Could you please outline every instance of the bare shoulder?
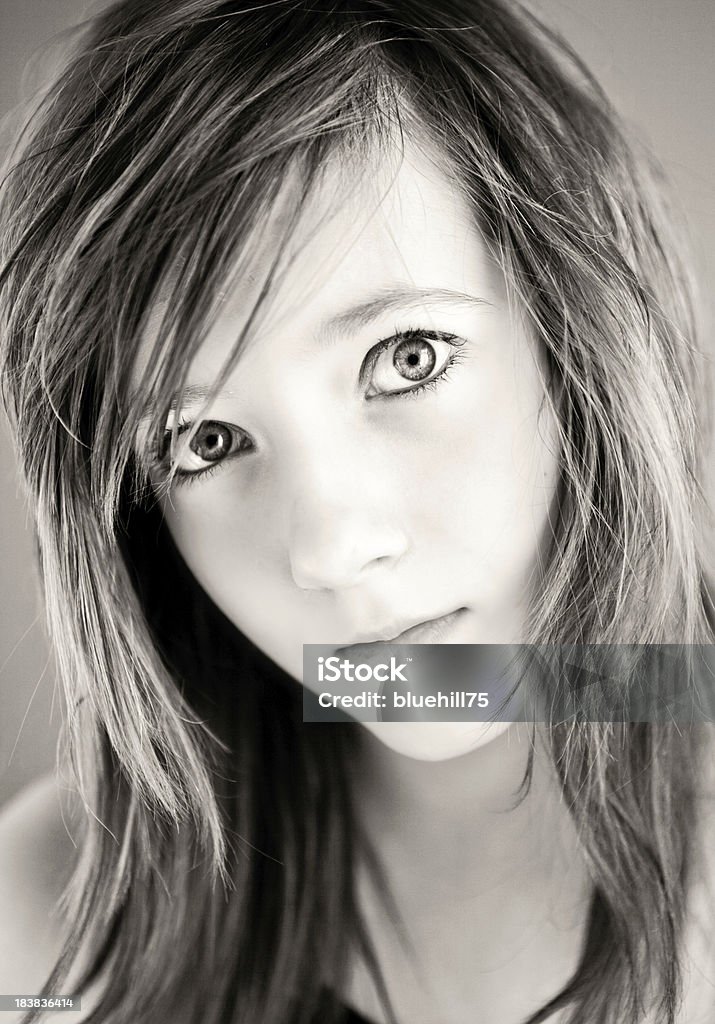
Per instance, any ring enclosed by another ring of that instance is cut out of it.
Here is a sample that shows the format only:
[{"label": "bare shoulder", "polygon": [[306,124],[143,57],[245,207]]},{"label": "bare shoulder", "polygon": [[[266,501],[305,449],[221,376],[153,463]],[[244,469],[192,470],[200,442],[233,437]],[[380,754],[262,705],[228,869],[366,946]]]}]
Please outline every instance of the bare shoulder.
[{"label": "bare shoulder", "polygon": [[[52,772],[40,777],[24,788],[0,809],[0,994],[38,994],[56,961],[64,938],[64,925],[58,901],[73,869],[77,848],[72,832],[74,803]],[[11,1018],[3,1013],[4,1024],[12,1024]]]}]

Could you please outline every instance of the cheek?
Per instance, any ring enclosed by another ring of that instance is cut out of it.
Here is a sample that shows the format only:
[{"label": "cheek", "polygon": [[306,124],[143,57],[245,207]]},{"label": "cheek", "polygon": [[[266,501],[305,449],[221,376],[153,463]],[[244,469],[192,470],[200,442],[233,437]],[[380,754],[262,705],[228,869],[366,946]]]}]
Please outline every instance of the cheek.
[{"label": "cheek", "polygon": [[458,565],[471,576],[476,598],[483,607],[497,609],[501,603],[513,604],[538,561],[541,547],[549,531],[549,513],[558,483],[559,471],[557,424],[547,402],[542,403],[543,389],[536,370],[527,357],[524,365],[515,369],[508,360],[483,368],[486,383],[456,397],[439,435],[440,459],[435,459],[428,486],[423,487],[420,503],[426,523],[439,524],[440,534],[449,536],[460,554]]},{"label": "cheek", "polygon": [[252,527],[244,518],[239,522],[235,494],[224,493],[223,483],[204,489],[201,484],[196,485],[193,492],[186,490],[177,495],[173,504],[166,504],[163,510],[164,517],[177,548],[198,582],[221,610],[233,621],[242,621],[242,611],[255,610],[264,607],[261,590],[262,584],[270,579],[269,573],[260,571],[260,553]]}]

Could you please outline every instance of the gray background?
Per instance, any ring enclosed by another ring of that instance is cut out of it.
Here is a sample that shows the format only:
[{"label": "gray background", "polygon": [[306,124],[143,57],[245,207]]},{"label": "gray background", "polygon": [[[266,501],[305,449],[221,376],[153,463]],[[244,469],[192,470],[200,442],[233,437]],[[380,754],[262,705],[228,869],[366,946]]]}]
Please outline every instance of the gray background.
[{"label": "gray background", "polygon": [[[528,0],[528,4],[567,38],[595,72],[625,118],[662,161],[691,233],[697,271],[704,297],[709,299],[715,262],[715,212],[713,170],[715,165],[714,98],[715,3],[711,0]],[[0,805],[29,781],[54,766],[61,703],[54,691],[54,670],[42,623],[42,611],[33,559],[33,536],[18,485],[5,422],[0,415],[0,763]],[[0,112],[7,136],[13,108],[50,74],[61,53],[63,32],[100,5],[77,0],[0,0]],[[713,323],[712,304],[706,311],[706,326]],[[711,472],[709,494],[715,494],[715,472]]]}]

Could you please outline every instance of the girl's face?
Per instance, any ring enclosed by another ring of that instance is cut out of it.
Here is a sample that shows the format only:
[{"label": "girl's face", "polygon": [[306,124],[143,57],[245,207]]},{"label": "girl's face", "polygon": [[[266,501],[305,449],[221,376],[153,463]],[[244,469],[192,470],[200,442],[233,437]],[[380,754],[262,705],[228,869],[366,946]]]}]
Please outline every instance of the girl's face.
[{"label": "girl's face", "polygon": [[[408,627],[461,610],[440,639],[446,643],[520,643],[529,587],[537,567],[558,475],[556,428],[544,398],[538,353],[519,318],[508,308],[503,280],[458,189],[419,149],[408,147],[396,177],[368,178],[320,224],[310,217],[334,203],[327,178],[306,219],[285,254],[287,268],[263,320],[218,396],[201,413],[202,428],[178,463],[183,475],[162,500],[164,516],[180,552],[200,584],[229,619],[285,671],[302,682],[304,642],[343,647],[359,641],[393,638]],[[180,424],[194,422],[209,387],[235,343],[255,280],[249,277],[224,297],[219,316],[189,369],[187,401],[176,413]],[[393,750],[427,760],[467,753],[502,732],[508,724],[364,723]]]}]

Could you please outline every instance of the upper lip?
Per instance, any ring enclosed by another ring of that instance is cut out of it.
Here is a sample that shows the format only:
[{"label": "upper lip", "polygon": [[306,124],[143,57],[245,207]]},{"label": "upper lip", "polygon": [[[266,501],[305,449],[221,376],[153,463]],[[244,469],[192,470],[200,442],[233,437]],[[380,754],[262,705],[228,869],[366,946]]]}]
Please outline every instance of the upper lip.
[{"label": "upper lip", "polygon": [[395,641],[405,632],[418,626],[427,624],[452,614],[460,609],[454,608],[449,611],[430,616],[407,620],[379,631],[368,634],[362,634],[342,646],[347,647],[367,643]]}]

